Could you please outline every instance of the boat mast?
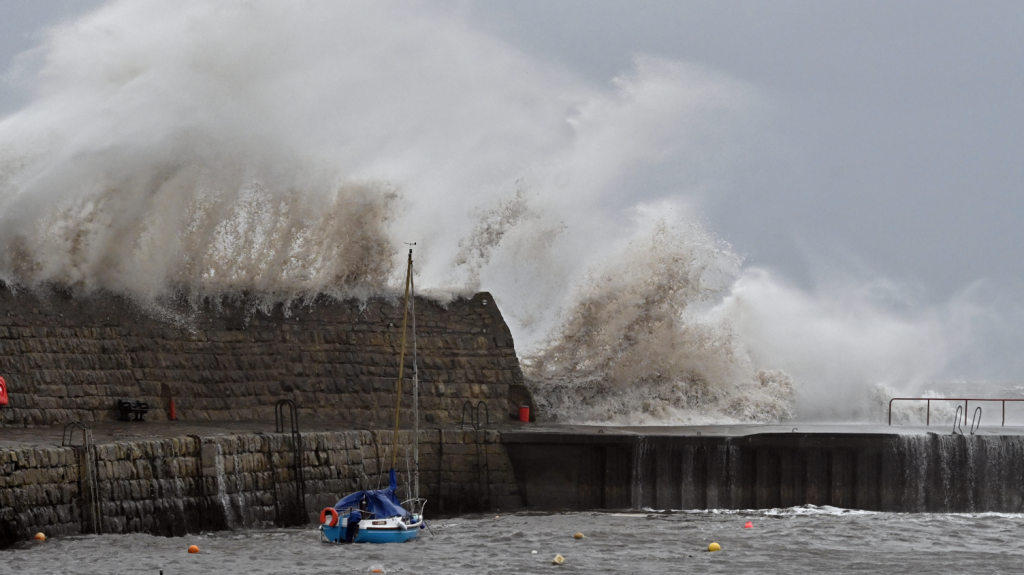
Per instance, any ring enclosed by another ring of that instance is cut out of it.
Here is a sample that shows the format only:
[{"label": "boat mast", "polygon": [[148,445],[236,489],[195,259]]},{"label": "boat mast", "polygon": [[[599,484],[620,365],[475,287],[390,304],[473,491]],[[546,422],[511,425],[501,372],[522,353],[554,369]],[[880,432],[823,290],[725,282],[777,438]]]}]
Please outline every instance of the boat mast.
[{"label": "boat mast", "polygon": [[415,310],[415,289],[414,280],[410,272],[411,299],[412,327],[413,353],[413,385],[414,435],[413,497],[419,500],[419,469],[418,432],[418,372],[417,349],[416,315]]},{"label": "boat mast", "polygon": [[407,275],[405,285],[405,293],[403,306],[404,310],[403,315],[401,344],[398,371],[398,377],[396,385],[396,396],[395,417],[393,441],[391,469],[396,469],[398,446],[400,414],[400,407],[401,403],[403,375],[409,308],[409,299],[411,283],[413,262],[412,257],[412,249],[410,247],[408,256]]}]

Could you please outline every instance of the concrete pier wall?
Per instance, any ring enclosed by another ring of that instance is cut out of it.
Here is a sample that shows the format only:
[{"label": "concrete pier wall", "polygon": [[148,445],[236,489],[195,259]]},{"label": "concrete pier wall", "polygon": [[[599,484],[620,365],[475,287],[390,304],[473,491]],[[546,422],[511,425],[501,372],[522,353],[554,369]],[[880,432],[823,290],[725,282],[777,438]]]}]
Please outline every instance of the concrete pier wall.
[{"label": "concrete pier wall", "polygon": [[1024,437],[1017,435],[910,435],[802,433],[753,435],[734,437],[606,435],[539,433],[505,433],[503,437],[528,509],[734,509],[787,507],[808,504],[870,510],[906,512],[1024,512]]},{"label": "concrete pier wall", "polygon": [[[340,497],[355,490],[387,486],[379,471],[389,468],[392,449],[392,431],[362,431],[301,433],[301,470],[296,468],[295,438],[292,434],[263,433],[202,437],[197,435],[95,445],[86,449],[81,446],[51,447],[0,450],[0,546],[31,538],[38,531],[50,536],[89,533],[146,533],[160,535],[182,535],[199,531],[315,524],[322,508],[334,505]],[[511,465],[496,431],[465,431],[431,429],[420,431],[420,493],[428,500],[427,516],[521,507],[521,499]],[[398,466],[401,486],[406,484],[412,461],[412,431],[400,431]]]}]

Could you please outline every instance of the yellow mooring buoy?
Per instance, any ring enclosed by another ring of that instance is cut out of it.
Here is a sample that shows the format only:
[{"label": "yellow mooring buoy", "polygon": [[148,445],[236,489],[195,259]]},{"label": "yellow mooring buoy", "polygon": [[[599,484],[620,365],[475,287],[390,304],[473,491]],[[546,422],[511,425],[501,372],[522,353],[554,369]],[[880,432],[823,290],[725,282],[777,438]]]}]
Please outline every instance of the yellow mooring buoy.
[{"label": "yellow mooring buoy", "polygon": [[708,551],[711,552],[721,551],[721,546],[716,542],[712,542],[708,547]]}]

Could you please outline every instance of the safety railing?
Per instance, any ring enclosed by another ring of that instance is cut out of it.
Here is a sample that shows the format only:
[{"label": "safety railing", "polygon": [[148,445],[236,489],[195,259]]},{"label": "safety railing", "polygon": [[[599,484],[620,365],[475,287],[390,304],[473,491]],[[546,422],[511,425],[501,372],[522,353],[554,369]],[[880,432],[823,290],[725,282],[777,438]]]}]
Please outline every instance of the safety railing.
[{"label": "safety railing", "polygon": [[[1002,421],[1001,425],[1005,427],[1006,411],[1006,402],[1024,402],[1024,399],[998,398],[961,398],[920,397],[916,398],[892,398],[889,402],[889,425],[892,426],[892,416],[893,402],[898,401],[926,401],[926,425],[930,425],[930,406],[932,401],[948,401],[963,402],[963,408],[962,415],[964,424],[967,423],[968,408],[969,402],[1001,402],[1002,406]],[[961,416],[958,414],[957,419]]]}]

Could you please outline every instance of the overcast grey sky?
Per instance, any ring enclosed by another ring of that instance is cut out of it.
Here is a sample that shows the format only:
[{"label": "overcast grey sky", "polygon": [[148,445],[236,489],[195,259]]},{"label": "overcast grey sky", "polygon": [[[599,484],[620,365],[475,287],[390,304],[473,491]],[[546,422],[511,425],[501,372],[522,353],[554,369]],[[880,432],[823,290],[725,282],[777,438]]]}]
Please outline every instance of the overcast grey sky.
[{"label": "overcast grey sky", "polygon": [[[752,2],[708,1],[533,1],[515,0],[446,5],[466,12],[479,26],[538,58],[560,65],[592,81],[605,82],[628,69],[635,54],[648,54],[704,65],[753,86],[767,101],[765,115],[741,161],[703,199],[701,209],[712,231],[732,243],[750,264],[771,267],[802,283],[837,268],[864,277],[884,276],[913,286],[926,299],[943,300],[978,279],[989,280],[1009,291],[1024,286],[1024,232],[1020,223],[1024,208],[1024,2],[865,1],[847,2],[793,1]],[[17,54],[38,44],[41,29],[99,4],[58,0],[7,0],[0,3],[0,60],[8,70]],[[27,98],[19,86],[0,87],[0,115],[15,111]]]},{"label": "overcast grey sky", "polygon": [[632,2],[516,2],[477,4],[478,15],[487,27],[525,49],[599,80],[624,69],[633,53],[648,53],[708,65],[762,89],[771,102],[770,131],[730,182],[704,206],[715,230],[755,263],[780,268],[796,278],[806,278],[808,258],[817,266],[865,266],[861,273],[876,273],[924,287],[930,297],[942,299],[975,279],[989,279],[1015,289],[1024,278],[1023,231],[1024,200],[1024,3],[914,1]]}]

